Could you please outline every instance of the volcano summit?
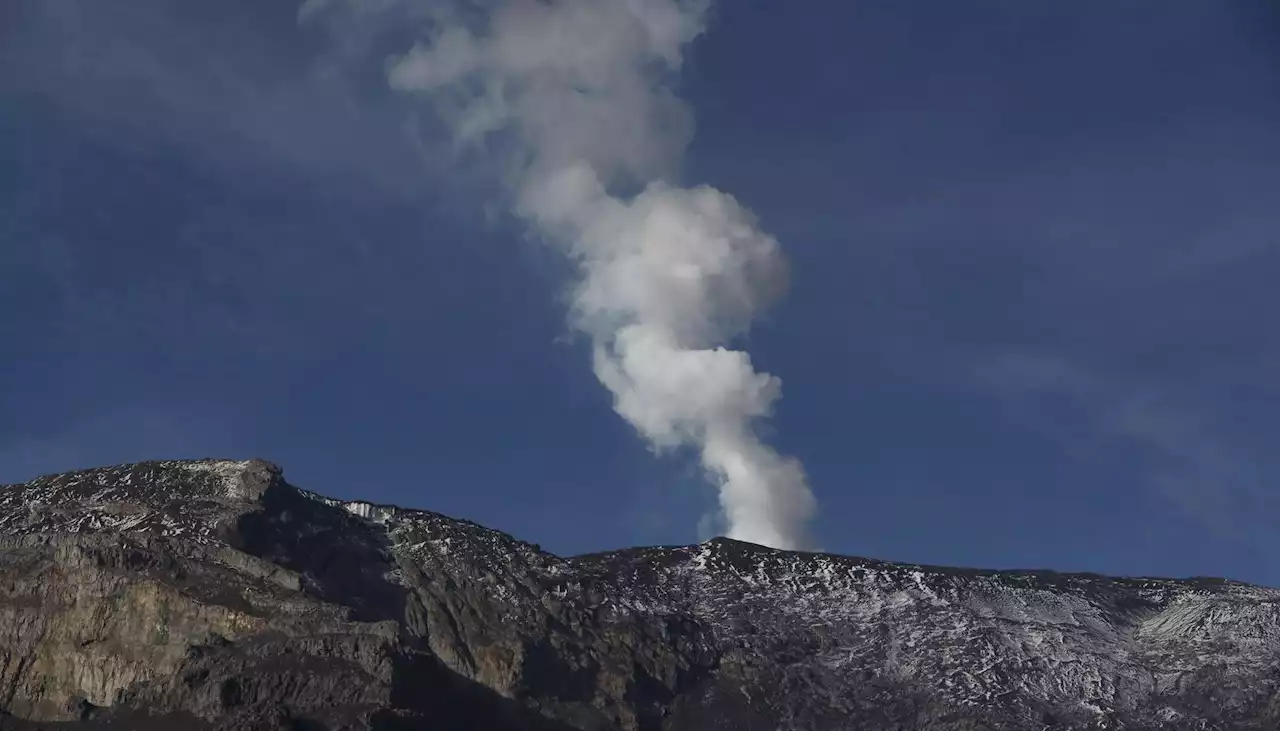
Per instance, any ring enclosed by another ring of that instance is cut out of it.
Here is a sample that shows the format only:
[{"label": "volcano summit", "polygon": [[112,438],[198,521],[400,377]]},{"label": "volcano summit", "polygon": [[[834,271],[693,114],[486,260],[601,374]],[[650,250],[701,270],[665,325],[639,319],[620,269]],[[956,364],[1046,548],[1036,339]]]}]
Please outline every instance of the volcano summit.
[{"label": "volcano summit", "polygon": [[564,559],[484,526],[426,511],[334,500],[291,486],[269,462],[204,460],[141,463],[49,476],[0,490],[0,728],[325,729],[732,731],[1143,729],[1274,729],[1280,727],[1280,591],[1214,579],[1119,579],[1092,575],[940,568],[772,549],[725,539],[684,547],[640,548]]}]

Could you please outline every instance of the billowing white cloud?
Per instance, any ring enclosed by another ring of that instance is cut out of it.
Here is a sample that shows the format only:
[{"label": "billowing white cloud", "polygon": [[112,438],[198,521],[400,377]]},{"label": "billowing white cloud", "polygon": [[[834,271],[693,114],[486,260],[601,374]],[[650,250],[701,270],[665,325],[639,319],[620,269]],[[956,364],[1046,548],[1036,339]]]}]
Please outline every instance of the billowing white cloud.
[{"label": "billowing white cloud", "polygon": [[444,121],[463,150],[481,148],[502,159],[512,194],[512,212],[573,260],[580,274],[572,289],[572,325],[592,337],[595,374],[615,397],[615,409],[658,450],[695,447],[710,480],[717,486],[730,537],[787,549],[811,547],[807,526],[816,506],[800,463],[777,453],[756,435],[756,421],[768,417],[780,393],[780,379],[755,370],[748,354],[730,346],[760,312],[785,292],[788,271],[777,241],[758,227],[754,216],[731,196],[708,186],[685,188],[672,183],[692,129],[691,114],[666,83],[679,70],[685,47],[704,30],[705,0],[505,0],[501,2],[434,4],[424,39],[388,63],[391,87],[421,96]]}]

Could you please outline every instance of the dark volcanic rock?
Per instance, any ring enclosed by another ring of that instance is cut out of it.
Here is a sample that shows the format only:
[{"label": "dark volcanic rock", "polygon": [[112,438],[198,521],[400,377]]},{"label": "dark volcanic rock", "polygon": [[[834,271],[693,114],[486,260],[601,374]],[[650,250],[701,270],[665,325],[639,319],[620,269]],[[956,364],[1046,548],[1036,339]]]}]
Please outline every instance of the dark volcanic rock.
[{"label": "dark volcanic rock", "polygon": [[1219,580],[1116,579],[1045,572],[957,570],[773,550],[721,539],[689,547],[639,549],[565,559],[481,526],[428,512],[332,500],[290,487],[267,462],[206,461],[133,464],[48,477],[0,489],[0,729],[400,729],[704,731],[803,730],[1280,729],[1280,592]]}]

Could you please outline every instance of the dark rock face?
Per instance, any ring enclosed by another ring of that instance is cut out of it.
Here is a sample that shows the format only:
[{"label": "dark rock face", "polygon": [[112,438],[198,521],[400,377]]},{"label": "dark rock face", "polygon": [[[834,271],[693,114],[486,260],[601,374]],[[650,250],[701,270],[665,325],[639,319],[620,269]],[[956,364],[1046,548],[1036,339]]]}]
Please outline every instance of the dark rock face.
[{"label": "dark rock face", "polygon": [[651,731],[1153,729],[1278,729],[1280,721],[1280,592],[1219,580],[1112,579],[1098,576],[946,569],[773,550],[721,539],[689,547],[639,549],[564,559],[497,532],[434,513],[332,500],[289,486],[269,463],[208,461],[132,464],[49,477],[0,489],[0,729],[475,729],[479,731]]}]

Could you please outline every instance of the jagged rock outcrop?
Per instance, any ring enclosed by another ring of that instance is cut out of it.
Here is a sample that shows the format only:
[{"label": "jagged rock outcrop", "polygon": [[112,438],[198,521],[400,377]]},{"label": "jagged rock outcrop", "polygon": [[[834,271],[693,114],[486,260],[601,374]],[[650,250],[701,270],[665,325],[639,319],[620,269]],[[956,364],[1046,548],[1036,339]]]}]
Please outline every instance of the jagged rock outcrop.
[{"label": "jagged rock outcrop", "polygon": [[47,477],[0,491],[0,728],[309,729],[425,729],[634,731],[960,729],[1277,729],[1280,721],[1280,592],[1219,580],[1113,579],[1099,576],[947,569],[773,550],[721,539],[688,547],[638,549],[564,559],[485,527],[428,512],[332,500],[293,487],[267,462],[204,461],[131,464]]}]

